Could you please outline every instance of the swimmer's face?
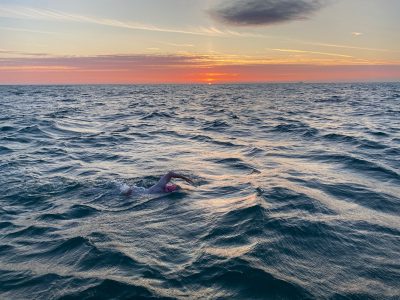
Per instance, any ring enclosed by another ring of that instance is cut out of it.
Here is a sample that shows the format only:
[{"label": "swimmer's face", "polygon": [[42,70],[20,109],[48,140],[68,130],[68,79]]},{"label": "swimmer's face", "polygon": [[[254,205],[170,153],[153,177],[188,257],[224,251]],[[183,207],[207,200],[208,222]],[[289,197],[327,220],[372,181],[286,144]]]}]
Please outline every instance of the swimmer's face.
[{"label": "swimmer's face", "polygon": [[172,192],[179,190],[181,188],[177,185],[173,184],[167,184],[165,187],[165,192],[169,193]]}]

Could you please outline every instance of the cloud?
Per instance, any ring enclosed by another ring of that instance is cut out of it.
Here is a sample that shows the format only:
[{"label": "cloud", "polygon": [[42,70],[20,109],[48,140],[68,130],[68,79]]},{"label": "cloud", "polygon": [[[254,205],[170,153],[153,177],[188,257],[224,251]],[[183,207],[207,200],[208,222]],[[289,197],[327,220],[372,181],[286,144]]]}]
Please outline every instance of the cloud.
[{"label": "cloud", "polygon": [[0,58],[1,70],[15,70],[19,68],[28,68],[41,66],[43,68],[64,67],[65,69],[84,70],[119,70],[144,69],[161,69],[171,67],[177,68],[181,67],[206,66],[209,62],[209,57],[200,55],[154,55],[139,54],[137,55],[108,55],[86,56],[66,56],[56,57],[52,56],[42,57],[34,57]]},{"label": "cloud", "polygon": [[351,33],[353,37],[358,37],[364,34],[360,32],[353,32]]},{"label": "cloud", "polygon": [[48,53],[29,52],[22,51],[18,51],[5,49],[0,48],[0,55],[4,55],[3,54],[11,56],[24,57],[24,56],[33,57],[47,57],[52,56]]},{"label": "cloud", "polygon": [[[14,54],[13,57],[0,57],[0,71],[34,70],[41,71],[63,71],[70,70],[80,72],[137,72],[138,75],[148,72],[168,72],[171,70],[182,70],[199,69],[206,70],[210,68],[233,66],[260,66],[283,65],[300,65],[304,64],[311,65],[352,65],[375,64],[390,64],[390,62],[382,61],[367,61],[355,58],[349,55],[327,52],[320,52],[304,50],[290,49],[281,49],[275,48],[266,50],[288,53],[300,54],[299,55],[279,57],[274,58],[269,56],[248,57],[240,55],[231,55],[219,53],[199,54],[194,53],[160,54],[155,53],[141,54],[119,54],[84,56],[58,56],[42,53],[29,53],[0,49],[0,54]],[[304,54],[311,54],[311,56],[303,55]]]},{"label": "cloud", "polygon": [[0,30],[14,31],[21,32],[35,33],[46,34],[55,34],[56,32],[47,31],[35,30],[23,28],[11,27],[0,26]]},{"label": "cloud", "polygon": [[[182,83],[239,82],[290,81],[345,81],[368,80],[398,80],[400,76],[400,64],[394,65],[363,62],[358,62],[354,59],[343,61],[331,58],[315,63],[309,60],[288,60],[279,62],[273,59],[259,58],[251,58],[247,60],[242,57],[230,56],[191,54],[172,55],[138,54],[136,55],[65,56],[0,58],[0,84],[40,84],[127,83]],[[274,49],[278,51],[288,51],[296,53],[304,53],[309,51],[288,49]],[[345,64],[346,61],[354,65]]]},{"label": "cloud", "polygon": [[291,21],[308,19],[313,13],[319,10],[326,5],[327,1],[325,0],[241,0],[227,1],[227,0],[219,6],[210,11],[211,16],[224,23],[238,26],[267,25]]},{"label": "cloud", "polygon": [[[137,30],[157,32],[182,34],[187,35],[212,36],[233,36],[248,35],[229,30],[223,30],[213,27],[187,28],[187,29],[164,27],[157,26],[152,24],[148,24],[121,20],[91,16],[65,12],[51,9],[40,9],[31,7],[10,5],[0,6],[0,17],[9,18],[39,20],[80,23],[91,24],[133,30]],[[51,33],[49,32],[39,32],[42,33]]]},{"label": "cloud", "polygon": [[284,52],[300,54],[312,54],[328,56],[340,57],[347,58],[352,58],[352,56],[348,55],[340,54],[336,53],[313,51],[304,50],[292,49],[278,49],[276,48],[272,49],[266,49],[280,52]]}]

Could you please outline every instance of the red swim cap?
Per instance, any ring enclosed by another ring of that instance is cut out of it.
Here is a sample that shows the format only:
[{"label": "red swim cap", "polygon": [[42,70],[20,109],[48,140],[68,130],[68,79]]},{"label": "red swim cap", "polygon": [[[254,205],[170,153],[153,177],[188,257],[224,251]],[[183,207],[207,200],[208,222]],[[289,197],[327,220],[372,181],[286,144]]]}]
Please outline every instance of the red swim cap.
[{"label": "red swim cap", "polygon": [[165,187],[165,192],[169,192],[167,193],[175,191],[179,188],[178,185],[172,184],[167,184]]}]

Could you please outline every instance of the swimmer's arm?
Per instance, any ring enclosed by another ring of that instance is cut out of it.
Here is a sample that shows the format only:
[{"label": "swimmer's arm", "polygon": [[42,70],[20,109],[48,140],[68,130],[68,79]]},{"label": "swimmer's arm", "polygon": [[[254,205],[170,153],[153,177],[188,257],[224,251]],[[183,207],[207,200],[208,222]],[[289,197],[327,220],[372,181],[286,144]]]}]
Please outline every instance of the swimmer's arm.
[{"label": "swimmer's arm", "polygon": [[181,174],[173,172],[174,171],[169,171],[168,173],[161,177],[159,181],[156,185],[159,186],[163,187],[168,183],[169,183],[172,178],[177,178],[182,179],[191,184],[195,183],[189,178]]},{"label": "swimmer's arm", "polygon": [[172,178],[179,178],[184,180],[189,183],[194,184],[194,182],[189,178],[181,174],[179,174],[171,171],[169,172],[160,178],[160,179],[155,185],[148,189],[150,193],[155,193],[164,192],[164,190],[165,186],[169,183]]},{"label": "swimmer's arm", "polygon": [[182,179],[191,184],[194,184],[194,182],[189,178],[181,174],[179,174],[171,171],[169,172],[164,176],[167,176],[169,178],[167,183],[173,178],[177,178]]}]

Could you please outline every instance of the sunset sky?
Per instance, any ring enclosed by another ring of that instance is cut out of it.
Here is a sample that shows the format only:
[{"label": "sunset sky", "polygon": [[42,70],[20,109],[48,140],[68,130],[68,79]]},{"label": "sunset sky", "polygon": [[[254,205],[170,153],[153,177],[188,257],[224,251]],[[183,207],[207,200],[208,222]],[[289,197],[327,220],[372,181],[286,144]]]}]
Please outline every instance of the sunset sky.
[{"label": "sunset sky", "polygon": [[308,81],[317,82],[362,81],[400,81],[400,0],[179,0],[0,0],[0,84],[169,83],[277,82]]}]

